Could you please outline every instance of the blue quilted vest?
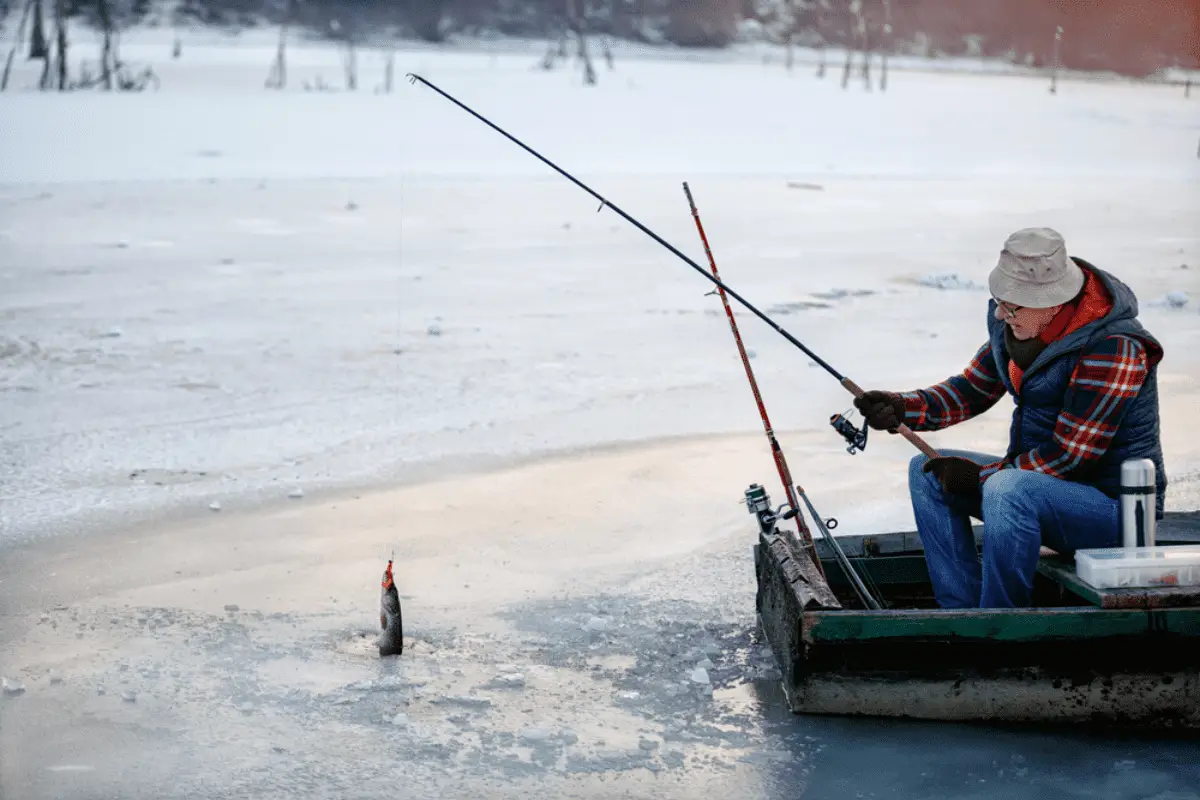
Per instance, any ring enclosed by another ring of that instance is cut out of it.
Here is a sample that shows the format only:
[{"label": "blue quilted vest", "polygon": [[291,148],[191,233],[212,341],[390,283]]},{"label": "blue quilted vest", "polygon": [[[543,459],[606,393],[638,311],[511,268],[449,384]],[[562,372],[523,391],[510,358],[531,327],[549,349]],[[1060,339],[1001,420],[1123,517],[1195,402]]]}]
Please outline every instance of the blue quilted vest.
[{"label": "blue quilted vest", "polygon": [[1121,463],[1129,458],[1150,458],[1156,466],[1157,498],[1157,516],[1161,519],[1167,482],[1160,439],[1157,367],[1163,347],[1137,320],[1138,303],[1131,289],[1115,277],[1078,258],[1073,259],[1103,283],[1113,300],[1113,307],[1107,315],[1048,345],[1024,373],[1019,394],[1014,388],[1009,377],[1009,358],[1004,335],[1005,322],[995,319],[995,300],[989,301],[987,322],[993,355],[1003,382],[1016,404],[1011,424],[1007,457],[1012,457],[1051,441],[1057,415],[1072,399],[1068,394],[1070,377],[1079,361],[1095,342],[1117,334],[1137,339],[1147,347],[1150,367],[1142,389],[1130,403],[1109,449],[1096,464],[1071,474],[1068,479],[1096,487],[1111,497],[1119,497]]}]

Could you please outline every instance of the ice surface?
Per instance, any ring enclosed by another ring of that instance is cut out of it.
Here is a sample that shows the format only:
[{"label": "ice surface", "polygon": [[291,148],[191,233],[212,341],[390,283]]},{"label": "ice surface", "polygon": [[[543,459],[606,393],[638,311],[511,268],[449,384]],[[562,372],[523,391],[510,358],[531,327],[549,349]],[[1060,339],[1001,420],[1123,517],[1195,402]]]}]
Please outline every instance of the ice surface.
[{"label": "ice surface", "polygon": [[[180,62],[165,60],[169,41],[133,32],[122,40],[123,58],[154,61],[164,88],[148,95],[8,93],[0,97],[0,565],[0,673],[29,689],[2,697],[0,788],[22,797],[396,796],[396,790],[505,797],[908,797],[1187,796],[1200,778],[1188,747],[1166,742],[793,717],[781,707],[774,658],[756,633],[743,486],[772,480],[772,466],[720,301],[707,281],[608,209],[425,88],[402,83],[392,95],[261,90],[273,45],[187,44]],[[417,70],[535,145],[703,265],[705,261],[679,182],[689,180],[724,279],[864,387],[915,388],[959,371],[984,337],[985,274],[1013,228],[1048,223],[1065,232],[1073,251],[1115,272],[1143,298],[1142,320],[1164,341],[1163,428],[1173,508],[1199,504],[1200,454],[1190,416],[1197,402],[1200,328],[1193,310],[1152,299],[1194,293],[1200,212],[1197,108],[1169,87],[1064,81],[1051,97],[1041,79],[893,72],[885,95],[707,54],[628,59],[590,91],[568,73],[533,70],[529,53],[401,52],[396,70]],[[843,388],[740,307],[737,315],[780,440],[818,508],[855,534],[909,524],[905,444],[881,436],[851,460],[826,422],[850,403]],[[379,659],[372,646],[380,564],[396,542],[408,640],[400,659]],[[975,424],[931,438],[938,444],[1002,449],[1008,405]],[[294,49],[295,84],[341,71],[337,52],[319,47]],[[17,62],[16,87],[29,86],[38,66]],[[73,765],[93,765],[83,785],[70,783]],[[52,535],[92,531],[57,550]]]},{"label": "ice surface", "polygon": [[956,273],[924,276],[920,280],[921,285],[940,289],[985,290],[986,286],[970,279],[964,279]]}]

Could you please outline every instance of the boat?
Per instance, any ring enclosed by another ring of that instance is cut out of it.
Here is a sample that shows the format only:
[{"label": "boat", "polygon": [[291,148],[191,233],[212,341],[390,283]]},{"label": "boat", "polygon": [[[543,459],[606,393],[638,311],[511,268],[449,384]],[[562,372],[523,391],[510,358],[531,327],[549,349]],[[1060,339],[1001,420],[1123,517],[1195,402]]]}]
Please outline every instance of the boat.
[{"label": "boat", "polygon": [[[788,706],[797,714],[877,717],[1009,725],[1084,725],[1088,727],[1192,731],[1200,727],[1200,585],[1096,589],[1079,578],[1073,559],[1042,548],[1031,608],[942,610],[934,600],[920,539],[915,531],[837,536],[844,562],[824,538],[813,541],[824,575],[818,573],[786,516],[758,512],[758,538],[753,548],[757,584],[756,605],[759,626],[776,657]],[[1156,546],[1200,544],[1200,511],[1170,512],[1157,524]],[[882,601],[876,610],[863,603],[842,564],[849,563]],[[765,494],[757,483],[747,490],[747,506],[752,491]],[[975,526],[976,542],[981,543],[982,526]]]}]

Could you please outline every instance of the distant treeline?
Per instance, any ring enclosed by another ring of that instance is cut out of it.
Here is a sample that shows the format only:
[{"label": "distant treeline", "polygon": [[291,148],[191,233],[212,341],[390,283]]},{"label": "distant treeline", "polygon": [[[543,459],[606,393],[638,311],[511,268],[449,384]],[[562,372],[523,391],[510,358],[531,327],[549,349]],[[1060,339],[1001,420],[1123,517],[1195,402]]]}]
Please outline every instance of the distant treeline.
[{"label": "distant treeline", "polygon": [[[1145,76],[1168,67],[1200,68],[1200,0],[107,0],[121,27],[144,21],[238,27],[289,22],[316,35],[357,39],[410,38],[436,43],[459,34],[558,38],[571,29],[620,39],[694,47],[723,48],[740,39],[811,45],[845,46],[928,56],[974,56],[1000,58],[1034,66],[1049,65],[1056,57],[1063,67]],[[68,15],[97,25],[99,0],[39,0],[46,5],[64,1]],[[26,0],[0,0],[0,9],[13,8]],[[1064,29],[1056,46],[1057,27]]]}]

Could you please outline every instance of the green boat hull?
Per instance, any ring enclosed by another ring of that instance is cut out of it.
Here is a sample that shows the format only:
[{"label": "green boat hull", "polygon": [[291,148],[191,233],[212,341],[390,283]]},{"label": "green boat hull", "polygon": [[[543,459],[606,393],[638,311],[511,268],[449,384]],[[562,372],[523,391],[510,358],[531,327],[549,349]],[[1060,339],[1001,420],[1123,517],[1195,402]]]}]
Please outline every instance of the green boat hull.
[{"label": "green boat hull", "polygon": [[[867,574],[886,600],[884,611],[862,608],[826,542],[816,542],[825,575],[823,587],[800,575],[790,536],[773,525],[761,525],[755,552],[758,620],[779,664],[784,692],[795,713],[890,717],[967,722],[1069,724],[1107,727],[1200,730],[1200,615],[1200,589],[1193,587],[1099,591],[1077,581],[1070,560],[1055,556],[1041,559],[1031,609],[943,610],[934,602],[919,538],[911,532],[837,538],[856,569]],[[1170,515],[1160,524],[1159,543],[1200,543],[1200,512]]]}]

